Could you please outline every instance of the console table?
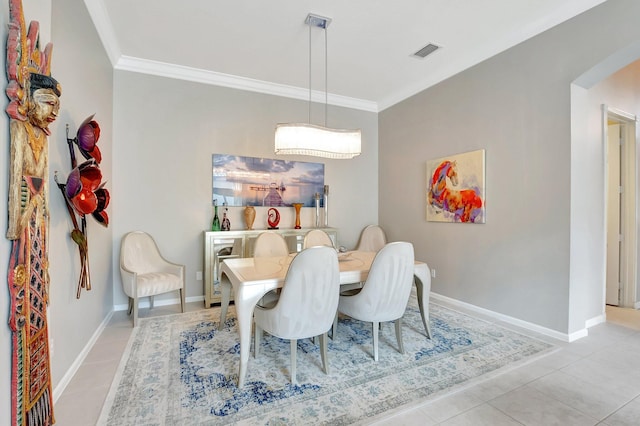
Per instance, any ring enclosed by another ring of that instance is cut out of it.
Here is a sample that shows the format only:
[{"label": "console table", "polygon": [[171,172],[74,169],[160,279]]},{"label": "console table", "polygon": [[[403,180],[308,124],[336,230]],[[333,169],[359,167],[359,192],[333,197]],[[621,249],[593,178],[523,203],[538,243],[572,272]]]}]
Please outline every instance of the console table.
[{"label": "console table", "polygon": [[[308,231],[318,228],[305,228],[307,229],[263,229],[228,231],[204,231],[204,301],[206,309],[221,302],[221,297],[219,281],[219,264],[223,259],[233,258],[253,257],[253,253],[255,241],[259,234],[265,232],[274,232],[282,235],[287,243],[290,253],[302,251],[304,237]],[[337,248],[337,228],[320,228],[331,237],[333,243]]]}]

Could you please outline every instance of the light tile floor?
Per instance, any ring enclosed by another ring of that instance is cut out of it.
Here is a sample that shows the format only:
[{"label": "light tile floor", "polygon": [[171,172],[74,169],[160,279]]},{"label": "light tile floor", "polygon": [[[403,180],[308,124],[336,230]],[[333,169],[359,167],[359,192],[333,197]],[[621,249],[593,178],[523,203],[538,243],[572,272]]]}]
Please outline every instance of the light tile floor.
[{"label": "light tile floor", "polygon": [[[572,343],[565,343],[542,336],[536,336],[560,346],[560,350],[538,360],[437,399],[428,401],[408,409],[387,413],[382,417],[365,420],[363,424],[398,426],[405,425],[479,426],[520,425],[540,426],[561,425],[598,425],[605,426],[640,425],[640,311],[607,308],[608,322],[591,328],[588,336]],[[88,356],[55,405],[56,424],[67,426],[80,426],[95,425],[132,329],[130,320],[124,312],[116,312]],[[180,311],[176,305],[141,310],[140,317],[170,314]],[[202,302],[186,304],[189,311],[202,309]],[[516,328],[510,325],[501,324],[509,328]]]}]

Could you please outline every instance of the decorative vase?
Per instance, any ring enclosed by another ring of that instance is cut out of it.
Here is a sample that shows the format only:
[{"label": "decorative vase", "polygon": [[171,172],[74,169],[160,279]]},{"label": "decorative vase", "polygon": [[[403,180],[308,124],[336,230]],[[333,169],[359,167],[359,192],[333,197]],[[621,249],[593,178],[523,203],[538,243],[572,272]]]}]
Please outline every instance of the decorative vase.
[{"label": "decorative vase", "polygon": [[274,208],[270,208],[268,211],[268,220],[267,220],[269,227],[269,229],[278,229],[278,225],[280,220],[280,215],[278,210]]},{"label": "decorative vase", "polygon": [[251,230],[254,228],[252,228],[255,218],[256,212],[254,207],[252,206],[246,206],[244,210],[244,218],[247,230]]},{"label": "decorative vase", "polygon": [[292,204],[295,209],[296,216],[295,219],[295,229],[301,229],[300,220],[300,210],[303,205],[303,203],[294,203]]},{"label": "decorative vase", "polygon": [[217,202],[218,201],[214,200],[214,215],[212,223],[212,231],[219,231],[221,230],[221,226],[220,221],[218,214],[218,209]]},{"label": "decorative vase", "polygon": [[221,230],[224,231],[230,231],[230,221],[228,217],[227,216],[228,209],[225,205],[221,227]]}]

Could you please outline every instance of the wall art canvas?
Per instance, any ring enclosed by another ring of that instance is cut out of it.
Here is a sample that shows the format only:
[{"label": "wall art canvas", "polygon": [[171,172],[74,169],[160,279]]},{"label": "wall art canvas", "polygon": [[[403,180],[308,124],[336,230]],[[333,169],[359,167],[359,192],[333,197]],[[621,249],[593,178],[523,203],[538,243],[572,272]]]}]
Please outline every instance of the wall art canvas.
[{"label": "wall art canvas", "polygon": [[485,203],[485,150],[478,150],[427,161],[427,206],[426,213],[427,221],[444,222],[485,223],[486,208]]},{"label": "wall art canvas", "polygon": [[324,163],[318,163],[280,160],[219,154],[213,154],[213,197],[212,202],[216,202],[218,206],[224,205],[233,206],[263,206],[267,207],[290,206],[295,203],[301,203],[306,207],[315,207],[314,197],[316,193],[323,194],[324,184]]}]

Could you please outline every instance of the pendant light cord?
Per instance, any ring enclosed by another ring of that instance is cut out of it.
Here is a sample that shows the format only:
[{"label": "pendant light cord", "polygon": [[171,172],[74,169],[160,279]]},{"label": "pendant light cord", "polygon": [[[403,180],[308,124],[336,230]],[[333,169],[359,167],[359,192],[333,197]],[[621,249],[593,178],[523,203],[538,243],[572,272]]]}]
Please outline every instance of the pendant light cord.
[{"label": "pendant light cord", "polygon": [[311,104],[312,100],[311,77],[312,57],[311,50],[312,46],[311,39],[311,24],[308,24],[309,30],[309,52],[308,65],[309,77],[308,81],[309,85],[309,95],[308,118],[308,123],[311,124]]},{"label": "pendant light cord", "polygon": [[[323,28],[324,33],[325,51],[325,81],[324,83],[325,95],[324,127],[327,127],[328,105],[328,38],[326,24]],[[308,80],[309,86],[309,95],[308,118],[308,123],[311,124],[312,85],[312,35],[311,33],[312,29],[312,25],[308,23],[309,31],[309,53],[308,62],[309,76]]]},{"label": "pendant light cord", "polygon": [[327,32],[326,25],[324,29],[325,41],[325,107],[324,126],[327,127],[328,104],[328,49]]}]

